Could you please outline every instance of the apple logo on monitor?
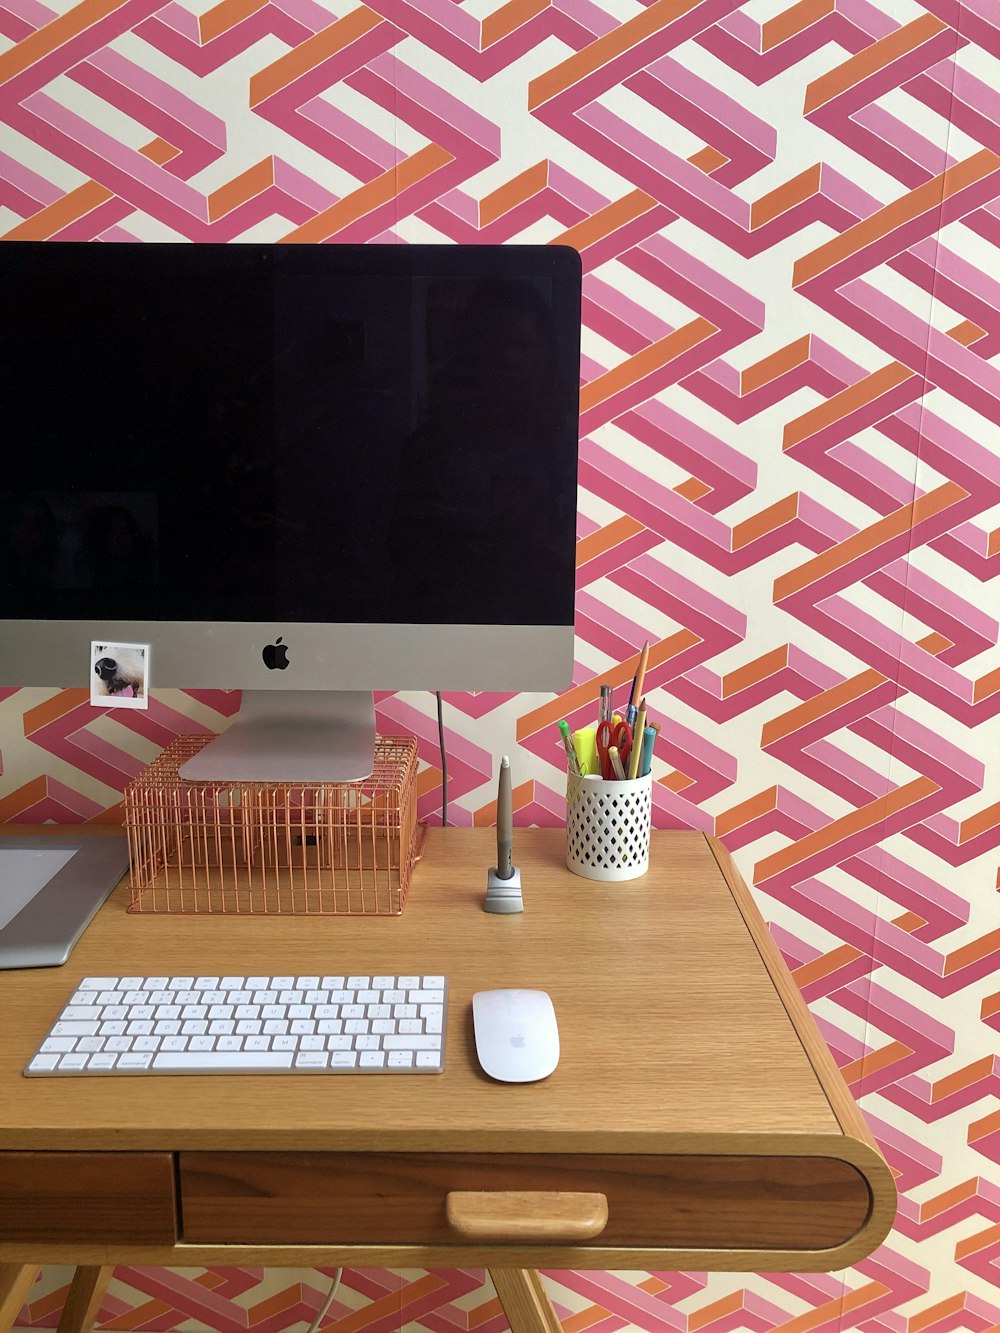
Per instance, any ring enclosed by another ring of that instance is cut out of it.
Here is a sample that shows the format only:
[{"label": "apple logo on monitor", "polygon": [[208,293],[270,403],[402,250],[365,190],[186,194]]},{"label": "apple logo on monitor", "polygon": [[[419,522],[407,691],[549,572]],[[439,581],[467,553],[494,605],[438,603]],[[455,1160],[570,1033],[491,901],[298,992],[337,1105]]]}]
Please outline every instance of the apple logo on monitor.
[{"label": "apple logo on monitor", "polygon": [[275,643],[265,645],[262,651],[262,659],[268,670],[285,670],[288,666],[287,647],[282,641],[283,636],[279,636]]}]

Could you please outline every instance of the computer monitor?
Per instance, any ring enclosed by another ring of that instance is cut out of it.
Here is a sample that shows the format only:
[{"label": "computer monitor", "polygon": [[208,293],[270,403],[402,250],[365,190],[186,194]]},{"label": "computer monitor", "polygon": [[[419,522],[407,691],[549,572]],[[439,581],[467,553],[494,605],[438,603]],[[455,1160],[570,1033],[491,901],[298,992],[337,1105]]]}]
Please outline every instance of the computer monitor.
[{"label": "computer monitor", "polygon": [[0,418],[6,443],[0,486],[0,685],[76,686],[90,680],[92,642],[147,644],[150,685],[245,690],[240,719],[184,775],[225,780],[346,780],[370,772],[374,737],[373,690],[559,690],[572,673],[581,274],[579,255],[565,246],[523,246],[8,243],[0,243]]}]

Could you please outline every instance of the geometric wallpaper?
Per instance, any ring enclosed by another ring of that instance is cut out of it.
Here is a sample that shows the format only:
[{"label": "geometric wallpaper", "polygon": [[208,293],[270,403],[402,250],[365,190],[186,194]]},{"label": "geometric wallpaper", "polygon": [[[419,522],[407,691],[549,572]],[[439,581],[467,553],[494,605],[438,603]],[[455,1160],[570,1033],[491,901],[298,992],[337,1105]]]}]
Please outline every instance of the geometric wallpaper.
[{"label": "geometric wallpaper", "polygon": [[[655,824],[715,831],[731,851],[898,1180],[896,1227],[871,1258],[837,1275],[547,1272],[545,1282],[568,1332],[776,1330],[786,1333],[983,1333],[1000,1328],[1000,246],[1000,0],[78,0],[0,0],[0,236],[10,240],[570,243],[582,253],[585,282],[575,684],[561,696],[445,695],[451,821],[492,823],[497,755],[511,753],[519,823],[561,823],[565,813],[557,718],[589,721],[600,681],[625,685],[648,638],[647,697],[662,734],[653,768]],[[21,690],[0,691],[0,822],[116,820],[123,785],[177,733],[223,728],[239,696],[153,689],[148,712],[92,709],[82,678],[57,691],[33,689],[29,662]],[[275,1333],[306,1329],[324,1299],[326,1270],[119,1269],[100,1313],[102,1328]],[[341,1330],[502,1333],[506,1321],[483,1271],[346,1271],[327,1324]],[[418,736],[422,815],[441,816],[433,695],[379,695],[379,729]],[[45,1268],[19,1324],[55,1327],[70,1270]]]}]

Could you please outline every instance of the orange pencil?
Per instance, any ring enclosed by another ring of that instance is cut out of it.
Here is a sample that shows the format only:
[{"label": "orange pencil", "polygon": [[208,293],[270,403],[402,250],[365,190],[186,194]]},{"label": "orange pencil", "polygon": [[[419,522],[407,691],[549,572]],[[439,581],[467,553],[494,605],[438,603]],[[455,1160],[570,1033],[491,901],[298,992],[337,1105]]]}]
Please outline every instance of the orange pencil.
[{"label": "orange pencil", "polygon": [[649,649],[649,641],[647,640],[644,645],[640,657],[635,680],[634,700],[637,702],[642,699],[644,680],[648,663]]},{"label": "orange pencil", "polygon": [[633,681],[632,689],[629,700],[626,715],[630,725],[634,724],[639,699],[641,699],[649,652],[649,642],[647,639],[640,655],[637,671]]}]

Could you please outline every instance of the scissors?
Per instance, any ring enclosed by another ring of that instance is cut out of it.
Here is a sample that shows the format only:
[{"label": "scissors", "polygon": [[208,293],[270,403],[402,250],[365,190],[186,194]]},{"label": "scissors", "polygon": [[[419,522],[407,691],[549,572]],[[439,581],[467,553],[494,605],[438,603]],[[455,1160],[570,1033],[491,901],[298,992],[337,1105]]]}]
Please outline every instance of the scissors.
[{"label": "scissors", "polygon": [[602,778],[614,780],[615,776],[610,757],[610,749],[617,747],[623,768],[628,771],[628,760],[633,741],[632,732],[627,722],[623,721],[616,722],[604,720],[598,724],[596,732],[596,742]]}]

